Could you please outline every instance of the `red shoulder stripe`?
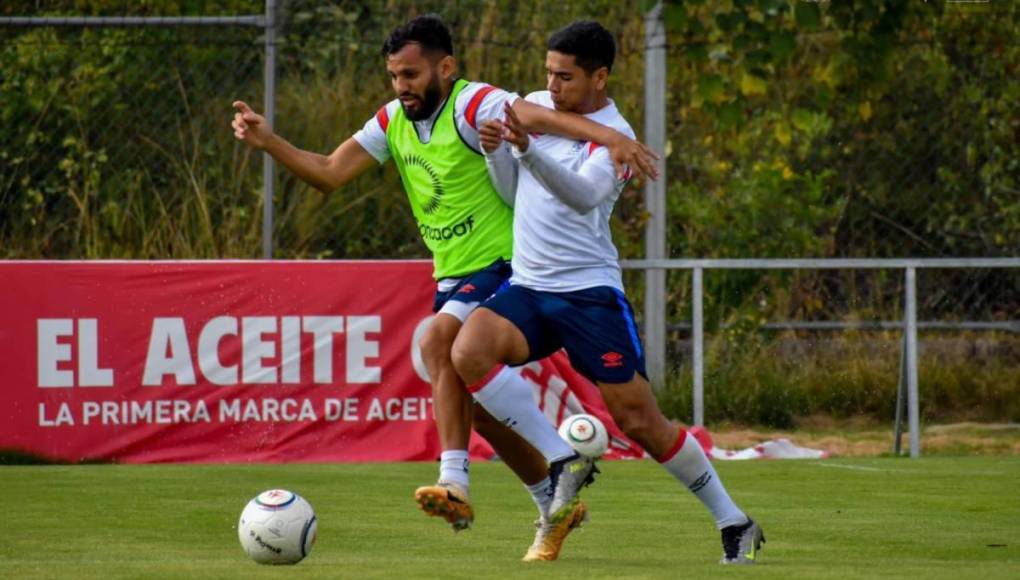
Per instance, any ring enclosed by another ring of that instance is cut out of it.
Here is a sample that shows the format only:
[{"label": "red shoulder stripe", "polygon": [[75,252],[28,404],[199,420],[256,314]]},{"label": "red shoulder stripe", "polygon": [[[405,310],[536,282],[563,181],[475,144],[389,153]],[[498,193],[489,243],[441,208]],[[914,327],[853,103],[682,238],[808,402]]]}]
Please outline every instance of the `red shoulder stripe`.
[{"label": "red shoulder stripe", "polygon": [[383,132],[386,133],[388,127],[389,119],[388,113],[385,105],[377,111],[375,117]]},{"label": "red shoulder stripe", "polygon": [[470,100],[465,112],[465,118],[470,126],[477,130],[476,119],[477,111],[481,103],[484,99],[486,95],[495,90],[495,87],[490,85],[486,85],[475,93]]}]

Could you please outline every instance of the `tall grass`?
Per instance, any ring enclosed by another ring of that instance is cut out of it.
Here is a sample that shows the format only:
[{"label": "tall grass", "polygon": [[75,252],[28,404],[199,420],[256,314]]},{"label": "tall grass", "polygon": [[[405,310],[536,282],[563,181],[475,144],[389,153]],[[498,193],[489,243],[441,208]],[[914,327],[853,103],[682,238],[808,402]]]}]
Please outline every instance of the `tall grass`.
[{"label": "tall grass", "polygon": [[[863,417],[880,423],[894,419],[902,341],[898,334],[849,333],[822,341],[791,335],[750,345],[734,346],[719,342],[708,344],[704,382],[705,417],[709,423],[725,421],[781,428],[795,428],[806,416],[827,415],[836,418]],[[1006,334],[991,338],[960,334],[950,338],[922,334],[919,362],[920,411],[924,421],[1020,421],[1020,338]],[[690,364],[686,361],[670,369],[669,378],[659,394],[661,404],[668,415],[688,423],[692,418],[692,381]],[[984,342],[997,344],[995,352],[980,352],[973,345]]]}]

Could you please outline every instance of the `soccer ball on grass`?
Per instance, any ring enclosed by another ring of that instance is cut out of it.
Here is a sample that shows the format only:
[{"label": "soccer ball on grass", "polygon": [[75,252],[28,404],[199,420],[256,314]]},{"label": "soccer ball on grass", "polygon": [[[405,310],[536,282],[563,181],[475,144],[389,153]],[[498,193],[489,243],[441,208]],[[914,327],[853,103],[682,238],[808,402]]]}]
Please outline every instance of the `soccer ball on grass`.
[{"label": "soccer ball on grass", "polygon": [[239,540],[246,553],[256,562],[263,564],[295,564],[307,556],[316,539],[317,525],[316,516],[312,507],[304,498],[290,491],[279,489],[273,489],[262,492],[248,503],[242,512],[238,527]]},{"label": "soccer ball on grass", "polygon": [[603,423],[595,416],[588,414],[576,414],[568,417],[562,422],[558,430],[560,436],[575,450],[582,455],[594,459],[598,459],[607,451],[609,440],[608,432]]}]

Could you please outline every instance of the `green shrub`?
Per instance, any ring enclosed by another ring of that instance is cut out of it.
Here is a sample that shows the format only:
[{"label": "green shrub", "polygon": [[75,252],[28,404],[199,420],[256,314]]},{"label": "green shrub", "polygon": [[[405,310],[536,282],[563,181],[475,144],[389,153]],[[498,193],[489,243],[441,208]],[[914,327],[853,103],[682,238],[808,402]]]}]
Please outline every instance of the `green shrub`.
[{"label": "green shrub", "polygon": [[[863,417],[881,423],[894,418],[902,341],[897,334],[848,334],[807,346],[802,352],[791,353],[782,340],[763,341],[751,347],[715,345],[708,350],[704,381],[706,422],[726,421],[780,428],[796,427],[799,419],[819,414],[837,418]],[[923,334],[919,362],[919,407],[924,420],[941,422],[967,420],[1016,422],[1020,417],[1020,340],[1013,336],[980,337],[965,335],[948,342],[949,352],[926,352]],[[673,368],[664,388],[659,391],[660,402],[667,415],[687,423],[692,420],[692,383],[688,363]],[[970,346],[977,342],[999,344],[995,351],[974,355]]]}]

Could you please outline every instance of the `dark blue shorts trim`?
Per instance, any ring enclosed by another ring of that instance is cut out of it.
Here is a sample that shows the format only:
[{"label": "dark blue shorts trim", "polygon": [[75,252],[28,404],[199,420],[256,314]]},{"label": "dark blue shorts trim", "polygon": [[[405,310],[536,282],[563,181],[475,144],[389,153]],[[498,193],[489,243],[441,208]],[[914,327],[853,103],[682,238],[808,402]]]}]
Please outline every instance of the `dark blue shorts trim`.
[{"label": "dark blue shorts trim", "polygon": [[563,293],[539,291],[520,286],[511,286],[486,301],[483,305],[513,323],[524,334],[529,346],[529,362],[546,357],[562,348],[566,350],[573,367],[592,381],[605,383],[626,383],[633,379],[635,372],[647,378],[643,351],[629,302],[618,289],[603,286]]},{"label": "dark blue shorts trim", "polygon": [[449,301],[457,301],[467,303],[481,303],[492,296],[503,288],[509,287],[509,279],[512,272],[510,263],[501,259],[481,270],[465,276],[460,279],[456,286],[446,291],[437,291],[433,302],[433,312],[437,312]]}]

